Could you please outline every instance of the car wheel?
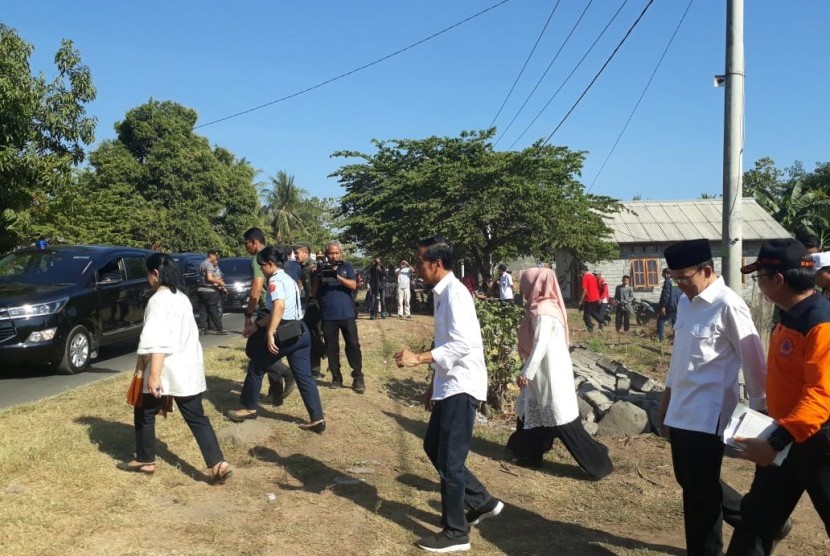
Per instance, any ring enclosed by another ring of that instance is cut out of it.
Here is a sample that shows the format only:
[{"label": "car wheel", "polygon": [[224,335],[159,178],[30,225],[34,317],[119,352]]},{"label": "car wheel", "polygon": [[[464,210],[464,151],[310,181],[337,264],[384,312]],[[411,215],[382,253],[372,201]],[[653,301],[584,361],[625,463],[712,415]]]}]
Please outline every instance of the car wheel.
[{"label": "car wheel", "polygon": [[85,326],[77,325],[68,334],[64,347],[63,356],[57,367],[58,372],[69,375],[79,373],[85,371],[90,362],[92,350],[90,333]]}]

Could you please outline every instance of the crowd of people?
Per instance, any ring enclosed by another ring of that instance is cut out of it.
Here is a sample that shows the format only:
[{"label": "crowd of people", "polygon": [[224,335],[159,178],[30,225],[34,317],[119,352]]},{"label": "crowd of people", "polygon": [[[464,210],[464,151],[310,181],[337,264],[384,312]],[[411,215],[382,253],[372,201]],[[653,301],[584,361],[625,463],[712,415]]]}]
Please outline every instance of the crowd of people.
[{"label": "crowd of people", "polygon": [[[767,358],[745,302],[715,272],[708,240],[678,242],[665,250],[667,298],[660,316],[672,321],[675,337],[658,421],[670,440],[673,469],[682,493],[687,554],[721,556],[723,520],[736,528],[726,555],[768,555],[793,526],[789,516],[806,490],[830,534],[830,301],[830,252],[810,254],[798,240],[764,241],[756,261],[742,268],[780,311]],[[285,249],[266,245],[263,231],[255,227],[244,234],[244,244],[253,261],[254,279],[243,332],[249,361],[238,408],[225,413],[234,422],[256,419],[262,382],[266,375],[279,402],[295,384],[309,416],[299,427],[321,435],[327,427],[317,382],[321,357],[326,357],[333,389],[344,387],[338,343],[342,334],[354,392],[363,394],[365,387],[353,292],[358,288],[355,269],[344,261],[341,243],[331,240],[313,265],[308,243]],[[469,550],[469,528],[501,513],[505,503],[492,496],[465,464],[471,446],[475,413],[487,396],[487,374],[480,327],[474,304],[476,290],[455,276],[452,245],[438,236],[420,241],[413,269],[403,260],[396,271],[399,316],[408,317],[406,290],[413,271],[432,287],[434,307],[434,346],[421,354],[404,348],[393,356],[399,368],[429,364],[434,373],[423,398],[430,415],[423,448],[441,478],[441,531],[417,541],[418,546],[433,553]],[[519,329],[518,351],[524,363],[516,383],[521,391],[516,401],[517,427],[506,445],[519,465],[538,467],[556,439],[560,439],[582,469],[596,480],[614,471],[607,447],[586,433],[579,417],[570,352],[568,317],[556,274],[551,268],[532,268],[520,273],[520,293],[526,313]],[[201,405],[206,386],[199,332],[188,298],[180,291],[178,269],[169,255],[155,254],[146,260],[148,282],[152,290],[138,351],[136,373],[143,376],[143,395],[134,410],[136,458],[118,465],[126,471],[151,474],[155,471],[155,416],[175,402],[196,439],[208,469],[208,481],[220,485],[233,474]],[[737,438],[741,456],[756,463],[755,478],[745,497],[721,480],[725,426],[739,401],[738,374],[743,369],[750,407],[775,419],[773,434],[762,438]],[[611,299],[605,281],[583,268],[583,317],[587,329],[605,325],[601,309]],[[628,275],[615,290],[617,330],[629,328],[627,307],[634,299]],[[512,277],[503,265],[496,286],[499,299],[513,301]],[[388,273],[376,258],[377,273],[369,272],[370,291],[380,291]],[[383,317],[386,303],[381,295],[371,314]],[[772,463],[782,450],[790,450],[780,466]],[[218,279],[205,264],[206,282]]]}]

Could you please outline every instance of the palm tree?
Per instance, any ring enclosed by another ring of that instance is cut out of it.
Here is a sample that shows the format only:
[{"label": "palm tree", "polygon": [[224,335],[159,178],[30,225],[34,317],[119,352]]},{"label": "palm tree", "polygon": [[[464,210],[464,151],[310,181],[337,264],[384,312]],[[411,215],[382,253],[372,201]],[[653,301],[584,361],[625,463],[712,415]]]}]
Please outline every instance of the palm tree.
[{"label": "palm tree", "polygon": [[277,245],[286,245],[299,238],[299,234],[306,234],[307,230],[300,216],[300,211],[306,191],[295,184],[293,175],[289,175],[281,169],[275,177],[269,177],[271,186],[262,190],[260,194],[262,203],[261,212],[266,219],[273,232]]}]

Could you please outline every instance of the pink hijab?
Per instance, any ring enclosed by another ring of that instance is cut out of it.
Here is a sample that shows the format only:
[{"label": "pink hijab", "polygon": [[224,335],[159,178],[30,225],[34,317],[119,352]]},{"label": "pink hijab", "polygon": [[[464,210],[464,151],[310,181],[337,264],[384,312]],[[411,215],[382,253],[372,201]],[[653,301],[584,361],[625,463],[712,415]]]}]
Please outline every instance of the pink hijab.
[{"label": "pink hijab", "polygon": [[564,326],[566,344],[569,344],[569,334],[566,310],[556,275],[554,270],[543,268],[532,268],[524,271],[521,276],[520,289],[525,301],[525,315],[520,326],[518,347],[520,356],[524,360],[528,358],[533,348],[534,331],[532,320],[539,315],[552,315]]}]

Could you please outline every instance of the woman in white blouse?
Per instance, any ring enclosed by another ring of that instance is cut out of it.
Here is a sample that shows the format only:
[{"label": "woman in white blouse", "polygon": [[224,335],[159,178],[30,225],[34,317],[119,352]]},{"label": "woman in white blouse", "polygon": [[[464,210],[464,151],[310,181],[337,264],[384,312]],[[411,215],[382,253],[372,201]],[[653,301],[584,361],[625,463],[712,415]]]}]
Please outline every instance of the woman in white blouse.
[{"label": "woman in white blouse", "polygon": [[180,290],[181,277],[176,264],[169,255],[157,253],[148,257],[146,264],[148,282],[153,292],[145,310],[144,325],[138,346],[136,372],[143,372],[143,393],[140,406],[133,409],[136,440],[136,460],[119,464],[120,469],[149,475],[155,473],[155,415],[169,406],[171,396],[194,435],[209,471],[208,481],[213,484],[223,483],[233,472],[224,458],[214,431],[203,410],[202,395],[206,388],[202,349],[190,299]]},{"label": "woman in white blouse", "polygon": [[551,448],[554,440],[559,438],[580,466],[593,478],[600,479],[614,470],[606,447],[597,441],[586,432],[579,416],[569,344],[567,316],[559,285],[554,270],[542,268],[531,268],[522,273],[520,285],[525,302],[525,315],[519,331],[519,354],[526,361],[517,382],[522,391],[516,401],[517,429],[508,440],[508,447],[516,457],[516,463],[536,468],[542,465],[543,454]]}]

